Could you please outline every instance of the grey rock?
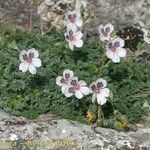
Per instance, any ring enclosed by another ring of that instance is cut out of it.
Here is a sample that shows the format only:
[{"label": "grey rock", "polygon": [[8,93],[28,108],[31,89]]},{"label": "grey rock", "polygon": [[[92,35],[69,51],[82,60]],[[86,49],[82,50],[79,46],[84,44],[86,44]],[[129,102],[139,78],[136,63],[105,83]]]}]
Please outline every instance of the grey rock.
[{"label": "grey rock", "polygon": [[[7,144],[7,149],[13,149],[17,150],[21,149],[28,150],[79,150],[98,150],[105,149],[103,150],[132,149],[139,149],[143,148],[148,149],[150,148],[150,128],[143,128],[145,127],[140,128],[135,132],[132,131],[128,132],[122,132],[111,129],[96,127],[94,130],[91,126],[68,120],[59,117],[51,114],[45,114],[40,116],[34,120],[29,120],[22,117],[18,117],[10,115],[4,112],[0,111],[0,148],[4,148],[4,142],[11,140],[12,143],[8,146]],[[13,134],[17,135],[17,140],[9,137]],[[13,142],[17,143],[16,147],[12,146]],[[12,123],[8,125],[8,121]],[[21,124],[19,123],[24,122]]]},{"label": "grey rock", "polygon": [[150,18],[150,4],[149,0],[97,0],[94,4],[93,2],[95,18],[89,23],[85,25],[85,36],[88,36],[88,39],[90,36],[90,40],[93,41],[98,41],[99,39],[97,30],[99,25],[102,24],[109,23],[109,22],[113,24],[116,30],[121,29],[128,26],[134,26],[141,29],[143,28],[150,32],[150,19],[147,18]]}]

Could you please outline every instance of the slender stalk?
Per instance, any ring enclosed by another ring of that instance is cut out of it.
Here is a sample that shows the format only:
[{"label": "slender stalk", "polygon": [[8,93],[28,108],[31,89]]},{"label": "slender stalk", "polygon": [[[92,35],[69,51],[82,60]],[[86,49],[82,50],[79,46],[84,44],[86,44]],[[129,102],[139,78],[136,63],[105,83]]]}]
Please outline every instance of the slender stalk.
[{"label": "slender stalk", "polygon": [[101,119],[101,105],[98,105],[98,121],[102,120]]},{"label": "slender stalk", "polygon": [[102,120],[100,119],[103,118],[104,118],[104,116],[101,105],[98,105],[98,121]]},{"label": "slender stalk", "polygon": [[40,16],[40,26],[41,34],[44,35],[43,28],[43,22]]},{"label": "slender stalk", "polygon": [[106,64],[102,63],[102,65],[99,69],[99,72],[103,71],[101,70],[108,66],[111,62],[111,60],[109,60]]}]

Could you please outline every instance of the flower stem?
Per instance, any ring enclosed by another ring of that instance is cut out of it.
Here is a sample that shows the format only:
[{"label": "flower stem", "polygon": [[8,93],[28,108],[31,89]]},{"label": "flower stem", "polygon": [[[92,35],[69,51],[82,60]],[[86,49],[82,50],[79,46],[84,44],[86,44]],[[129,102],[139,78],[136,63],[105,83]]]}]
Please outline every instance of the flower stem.
[{"label": "flower stem", "polygon": [[104,118],[104,116],[101,105],[98,105],[98,121],[102,120],[100,119],[103,118]]},{"label": "flower stem", "polygon": [[101,105],[98,105],[98,121],[102,120],[101,119],[101,113],[102,109],[101,111]]},{"label": "flower stem", "polygon": [[108,66],[111,62],[111,60],[109,60],[106,64],[102,63],[102,65],[99,69],[99,72],[103,71],[101,70],[103,69],[107,67],[108,67]]}]

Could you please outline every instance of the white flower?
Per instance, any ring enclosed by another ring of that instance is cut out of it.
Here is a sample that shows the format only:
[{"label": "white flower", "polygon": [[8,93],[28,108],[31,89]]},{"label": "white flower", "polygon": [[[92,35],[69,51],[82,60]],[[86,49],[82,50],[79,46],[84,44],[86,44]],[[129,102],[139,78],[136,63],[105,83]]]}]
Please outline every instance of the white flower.
[{"label": "white flower", "polygon": [[67,33],[65,33],[65,37],[69,44],[69,48],[72,50],[74,50],[74,46],[78,47],[79,48],[83,46],[83,40],[81,39],[83,35],[84,34],[80,31],[76,31],[78,30],[76,28],[72,28],[72,30],[69,26],[67,29]]},{"label": "white flower", "polygon": [[18,136],[15,134],[10,134],[9,140],[10,139],[12,141],[18,140]]},{"label": "white flower", "polygon": [[149,44],[150,44],[150,38],[147,30],[143,28],[142,30],[144,34],[144,41]]},{"label": "white flower", "polygon": [[107,47],[106,56],[111,59],[114,63],[116,63],[120,62],[120,58],[125,57],[126,57],[126,50],[123,48],[125,43],[124,40],[118,37],[110,41],[107,45]]},{"label": "white flower", "polygon": [[87,6],[87,0],[82,0],[81,3],[82,1],[82,5],[85,9]]},{"label": "white flower", "polygon": [[36,67],[39,68],[37,67],[41,67],[41,60],[37,57],[39,57],[39,55],[38,51],[33,48],[31,49],[27,50],[29,51],[22,50],[24,51],[21,51],[19,58],[21,62],[21,64],[19,66],[19,70],[22,70],[20,71],[25,72],[29,70],[30,73],[32,74],[36,74]]},{"label": "white flower", "polygon": [[67,86],[68,85],[69,85],[71,80],[74,76],[74,75],[73,71],[72,71],[68,69],[66,69],[65,71],[64,69],[63,76],[58,76],[56,79],[56,84],[61,87],[61,90],[63,94],[64,92],[64,91]]},{"label": "white flower", "polygon": [[89,93],[89,88],[87,86],[86,82],[82,80],[80,81],[79,82],[77,77],[73,77],[71,81],[70,80],[70,85],[65,89],[64,94],[66,97],[70,97],[74,95],[79,99],[83,98],[84,95],[88,95]]},{"label": "white flower", "polygon": [[105,80],[101,78],[99,79],[95,82],[91,83],[90,88],[90,93],[93,94],[92,99],[93,104],[97,98],[97,103],[101,105],[105,104],[107,100],[106,97],[110,96],[109,95],[109,91],[110,91],[107,87],[106,89],[107,84],[106,80]]},{"label": "white flower", "polygon": [[66,15],[66,23],[65,21],[66,27],[68,25],[73,27],[73,28],[77,27],[81,27],[83,24],[83,19],[82,21],[80,11],[76,10],[72,10],[74,11],[69,11]]},{"label": "white flower", "polygon": [[87,0],[76,0],[75,8],[78,10],[81,9],[82,5],[84,9],[85,8],[87,7]]},{"label": "white flower", "polygon": [[98,30],[100,34],[100,36],[99,36],[101,41],[109,41],[112,33],[114,29],[113,25],[110,23],[109,23],[105,25],[101,24],[98,29]]}]

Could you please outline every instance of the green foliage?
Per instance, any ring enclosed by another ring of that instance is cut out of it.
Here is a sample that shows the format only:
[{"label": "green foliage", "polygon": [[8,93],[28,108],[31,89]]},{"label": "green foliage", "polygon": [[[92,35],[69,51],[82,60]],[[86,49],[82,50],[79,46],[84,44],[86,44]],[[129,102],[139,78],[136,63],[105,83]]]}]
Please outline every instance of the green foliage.
[{"label": "green foliage", "polygon": [[[148,61],[138,61],[133,58],[128,58],[127,60],[123,60],[118,64],[113,63],[104,57],[105,49],[98,43],[85,43],[84,48],[76,49],[73,52],[69,49],[67,44],[64,39],[63,32],[52,31],[44,35],[42,35],[35,31],[31,33],[18,30],[13,30],[0,28],[0,50],[0,74],[1,72],[0,81],[0,108],[12,114],[24,116],[31,119],[35,118],[40,114],[51,111],[64,117],[82,122],[87,122],[85,117],[91,103],[91,95],[85,97],[81,100],[76,99],[75,97],[65,98],[60,89],[55,83],[56,77],[62,74],[63,70],[67,68],[74,71],[75,75],[89,84],[97,79],[101,77],[106,79],[108,82],[108,86],[111,91],[111,96],[109,100],[115,110],[116,109],[122,114],[127,116],[129,122],[134,123],[141,120],[141,115],[146,112],[142,106],[144,102],[150,98],[149,90],[150,86],[150,65]],[[19,58],[19,54],[21,50],[26,49],[33,48],[33,47],[39,51],[42,62],[42,67],[38,68],[37,75],[32,75],[28,72],[23,74],[18,68],[20,63]],[[107,118],[109,121],[113,115]],[[106,65],[102,66],[104,64],[108,64]]]}]

